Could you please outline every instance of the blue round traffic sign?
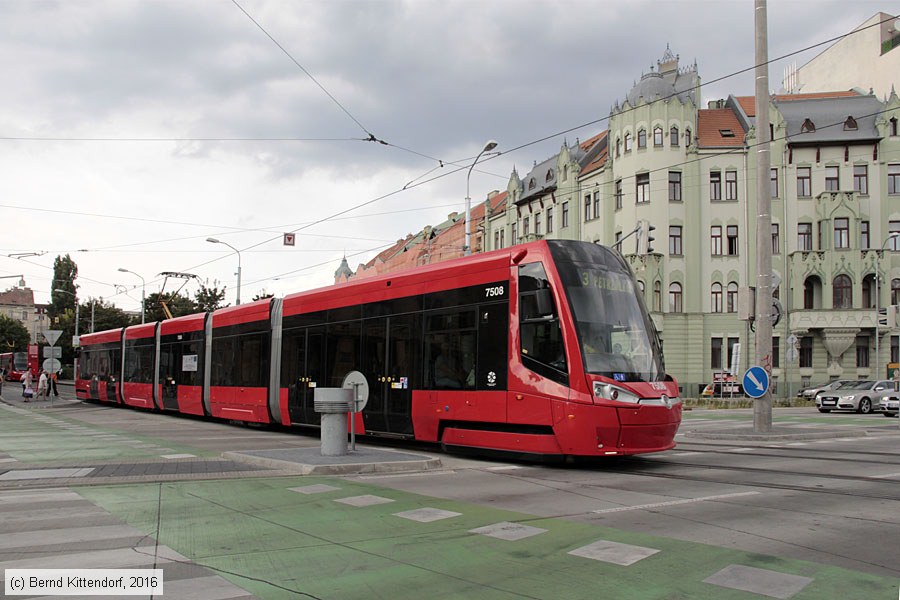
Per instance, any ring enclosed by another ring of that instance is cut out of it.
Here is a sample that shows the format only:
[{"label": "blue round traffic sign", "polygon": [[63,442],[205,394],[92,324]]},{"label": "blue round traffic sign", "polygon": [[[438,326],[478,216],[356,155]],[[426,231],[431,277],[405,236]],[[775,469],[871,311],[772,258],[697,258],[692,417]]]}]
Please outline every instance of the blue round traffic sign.
[{"label": "blue round traffic sign", "polygon": [[769,387],[769,376],[766,370],[759,366],[752,366],[744,374],[742,382],[745,393],[752,398],[759,398],[765,394]]}]

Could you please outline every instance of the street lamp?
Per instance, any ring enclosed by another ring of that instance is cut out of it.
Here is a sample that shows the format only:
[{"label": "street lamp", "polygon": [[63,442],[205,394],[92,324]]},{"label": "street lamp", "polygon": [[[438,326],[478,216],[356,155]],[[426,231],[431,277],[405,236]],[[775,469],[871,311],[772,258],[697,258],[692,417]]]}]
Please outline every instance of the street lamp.
[{"label": "street lamp", "polygon": [[18,276],[19,280],[17,283],[18,287],[20,287],[24,288],[26,285],[26,283],[23,275],[9,275],[5,276],[0,276],[0,279],[7,278],[14,278]]},{"label": "street lamp", "polygon": [[144,278],[140,275],[134,272],[124,268],[119,268],[118,271],[133,274],[139,277],[142,281],[142,293],[141,316],[141,323],[143,324],[145,321],[145,282]]},{"label": "street lamp", "polygon": [[470,241],[471,233],[470,210],[471,201],[470,196],[470,177],[471,173],[481,156],[497,147],[498,143],[493,140],[489,140],[481,150],[468,170],[466,184],[465,213],[465,231],[464,254],[467,256],[471,254],[471,248]]},{"label": "street lamp", "polygon": [[241,284],[241,256],[240,251],[233,246],[216,238],[210,237],[205,241],[212,243],[225,245],[234,250],[238,257],[237,279],[237,283],[236,306],[241,304],[240,298]]},{"label": "street lamp", "polygon": [[875,325],[875,358],[876,368],[875,370],[876,380],[881,378],[880,371],[880,356],[879,352],[880,336],[879,326],[880,310],[880,284],[879,261],[880,254],[884,251],[889,241],[895,240],[900,234],[900,232],[891,232],[884,241],[880,250],[876,251],[874,264],[875,268],[875,290],[876,302]]}]

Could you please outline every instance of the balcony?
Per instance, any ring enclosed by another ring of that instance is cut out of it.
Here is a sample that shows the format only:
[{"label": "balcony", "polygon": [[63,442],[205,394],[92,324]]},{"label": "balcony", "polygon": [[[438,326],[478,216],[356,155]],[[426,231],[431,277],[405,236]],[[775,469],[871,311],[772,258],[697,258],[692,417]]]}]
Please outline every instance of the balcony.
[{"label": "balcony", "polygon": [[863,329],[875,327],[875,308],[867,309],[820,309],[792,310],[790,316],[790,331],[809,331],[815,329]]}]

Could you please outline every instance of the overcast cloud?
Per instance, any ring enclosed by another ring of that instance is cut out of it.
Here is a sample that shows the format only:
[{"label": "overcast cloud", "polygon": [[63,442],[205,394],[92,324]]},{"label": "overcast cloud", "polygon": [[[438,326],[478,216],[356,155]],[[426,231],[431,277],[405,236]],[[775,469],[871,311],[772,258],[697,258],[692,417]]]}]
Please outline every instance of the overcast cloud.
[{"label": "overcast cloud", "polygon": [[[242,301],[265,289],[278,295],[328,283],[345,252],[353,269],[387,244],[464,209],[465,172],[452,173],[451,161],[470,161],[488,138],[506,150],[603,118],[670,45],[685,66],[696,60],[705,83],[753,66],[753,0],[498,1],[222,0],[5,0],[0,3],[0,38],[4,87],[0,100],[0,275],[24,275],[38,302],[48,302],[54,257],[68,252],[79,266],[80,295],[107,298],[129,311],[140,309],[139,279],[117,268],[138,272],[147,282],[147,294],[159,290],[161,271],[185,271],[228,287],[227,302],[234,303],[236,257],[226,247],[205,242],[212,235],[242,250]],[[900,13],[897,1],[769,0],[769,47],[771,59],[851,31],[877,12]],[[523,171],[558,151],[563,139],[588,138],[607,127],[605,120],[488,161],[472,175],[472,201],[481,201],[491,189],[505,189],[513,165]],[[703,88],[703,100],[753,93],[753,73],[749,72]],[[771,88],[777,92],[786,63],[804,64],[825,46],[770,66]],[[282,247],[280,233],[300,229],[296,248]],[[423,181],[447,173],[451,174],[397,194],[411,180]],[[304,68],[298,67],[240,8],[242,8]],[[5,255],[46,251],[44,255],[15,259]],[[327,217],[369,202],[336,220]],[[362,141],[371,134],[390,145]],[[303,68],[337,100],[332,101]]]}]

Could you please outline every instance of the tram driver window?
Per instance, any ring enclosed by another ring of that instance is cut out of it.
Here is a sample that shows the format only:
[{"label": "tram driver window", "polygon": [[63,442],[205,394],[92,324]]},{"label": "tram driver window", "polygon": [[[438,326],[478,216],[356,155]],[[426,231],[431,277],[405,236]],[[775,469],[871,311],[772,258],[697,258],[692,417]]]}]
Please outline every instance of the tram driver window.
[{"label": "tram driver window", "polygon": [[523,365],[538,374],[563,384],[568,385],[567,365],[565,352],[558,315],[546,271],[541,263],[532,263],[519,267],[519,289],[520,351]]}]

